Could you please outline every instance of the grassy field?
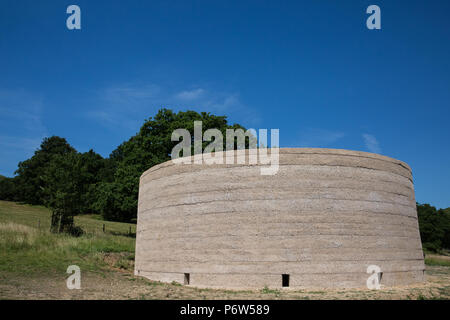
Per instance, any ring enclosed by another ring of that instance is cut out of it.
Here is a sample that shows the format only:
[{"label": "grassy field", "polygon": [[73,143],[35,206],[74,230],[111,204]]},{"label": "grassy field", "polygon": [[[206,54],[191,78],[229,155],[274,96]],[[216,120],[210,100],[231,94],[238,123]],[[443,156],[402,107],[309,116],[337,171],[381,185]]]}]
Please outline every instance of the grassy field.
[{"label": "grassy field", "polygon": [[437,266],[450,267],[450,256],[446,255],[427,254],[425,258],[425,264],[429,266]]},{"label": "grassy field", "polygon": [[[0,272],[13,272],[19,274],[58,272],[65,271],[69,265],[74,264],[79,265],[82,269],[92,271],[101,271],[108,267],[108,257],[115,257],[114,267],[131,268],[134,257],[135,236],[135,225],[123,223],[101,221],[95,216],[81,216],[75,218],[75,223],[83,228],[87,232],[82,237],[76,238],[66,235],[53,234],[49,232],[51,212],[46,208],[26,205],[22,205],[10,202],[0,201]],[[102,231],[105,223],[105,232]]]},{"label": "grassy field", "polygon": [[[75,222],[85,230],[86,234],[78,238],[62,235],[56,235],[49,232],[51,213],[45,208],[0,201],[0,299],[450,299],[450,256],[426,254],[426,282],[418,285],[383,289],[373,291],[365,289],[307,290],[276,290],[270,289],[239,291],[204,289],[182,286],[176,283],[168,284],[148,280],[133,276],[135,237],[135,225],[102,221],[100,217],[93,215],[77,216]],[[67,266],[76,264],[82,271],[82,290],[70,290],[66,288]]]}]

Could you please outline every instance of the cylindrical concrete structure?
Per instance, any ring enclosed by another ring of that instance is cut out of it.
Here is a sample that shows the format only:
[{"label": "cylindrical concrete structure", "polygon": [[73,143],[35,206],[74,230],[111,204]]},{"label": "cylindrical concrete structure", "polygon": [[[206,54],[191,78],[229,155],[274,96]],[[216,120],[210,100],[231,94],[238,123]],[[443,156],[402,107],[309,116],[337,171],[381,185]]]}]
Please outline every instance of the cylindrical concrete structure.
[{"label": "cylindrical concrete structure", "polygon": [[424,263],[419,231],[411,169],[404,162],[372,153],[330,149],[295,148],[291,149],[279,149],[279,171],[274,175],[261,175],[261,165],[237,164],[198,165],[194,164],[175,164],[169,161],[151,168],[140,177],[135,274],[166,282],[174,281],[201,287],[246,288],[280,287],[311,288],[365,287],[368,277],[367,268],[374,264],[381,269],[381,285],[388,286],[409,284],[424,281]]}]

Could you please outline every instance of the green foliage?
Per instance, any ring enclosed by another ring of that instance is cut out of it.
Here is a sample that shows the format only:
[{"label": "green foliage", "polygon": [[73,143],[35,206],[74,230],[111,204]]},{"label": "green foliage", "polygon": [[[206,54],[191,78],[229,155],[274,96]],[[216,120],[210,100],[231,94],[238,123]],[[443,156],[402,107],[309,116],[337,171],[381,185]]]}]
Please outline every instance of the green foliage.
[{"label": "green foliage", "polygon": [[41,177],[44,200],[44,204],[48,207],[53,209],[52,222],[52,232],[64,232],[79,236],[82,232],[81,228],[73,226],[73,217],[81,213],[89,211],[96,199],[96,183],[100,182],[105,165],[103,158],[92,151],[81,154],[74,151],[69,153],[52,155]]},{"label": "green foliage", "polygon": [[[42,206],[35,206],[13,202],[4,201],[0,201],[0,223],[6,223],[11,222],[35,228],[39,227],[40,230],[45,231],[50,230],[51,217],[52,213],[49,209]],[[86,234],[102,234],[121,235],[129,237],[130,227],[133,236],[136,232],[136,224],[99,220],[99,215],[83,215],[74,216],[74,223],[82,227],[86,232]],[[105,225],[105,233],[103,230],[103,225]]]},{"label": "green foliage", "polygon": [[81,190],[82,186],[80,173],[82,164],[80,155],[75,152],[71,152],[64,155],[58,154],[52,156],[42,176],[45,205],[53,210],[51,222],[51,231],[55,233],[61,233],[63,232],[78,236],[81,232],[74,226],[73,219],[76,214],[80,213],[81,195]]},{"label": "green foliage", "polygon": [[[66,234],[56,234],[17,224],[11,223],[4,224],[0,223],[0,271],[28,272],[41,271],[65,271],[68,265],[72,264],[76,264],[87,270],[97,270],[106,267],[102,258],[106,253],[117,253],[126,252],[128,256],[134,253],[134,239],[127,237],[99,233],[95,235],[86,234],[79,237],[75,238]],[[123,262],[123,266],[128,265]]]},{"label": "green foliage", "polygon": [[420,232],[423,248],[426,250],[437,252],[445,248],[450,248],[450,215],[449,208],[436,210],[436,208],[427,204],[417,204],[417,208]]},{"label": "green foliage", "polygon": [[188,130],[193,137],[194,133],[194,121],[202,121],[202,128],[203,132],[209,129],[215,128],[219,130],[225,135],[226,129],[233,128],[244,128],[238,125],[229,126],[225,116],[215,116],[205,112],[201,113],[190,111],[175,113],[171,110],[161,109],[156,116],[145,121],[139,132],[112,152],[110,159],[115,165],[116,169],[113,176],[113,180],[100,183],[98,187],[98,199],[95,205],[96,210],[100,211],[105,219],[119,221],[132,221],[136,218],[139,183],[139,179],[143,172],[153,166],[169,160],[172,149],[178,142],[171,142],[172,131],[182,128]]},{"label": "green foliage", "polygon": [[16,178],[10,178],[2,176],[0,176],[0,199],[11,201],[17,201],[18,199],[16,187]]},{"label": "green foliage", "polygon": [[70,153],[76,152],[74,148],[68,144],[65,139],[53,135],[52,137],[44,139],[40,147],[31,158],[18,164],[18,168],[16,172],[17,176],[17,186],[16,191],[19,199],[25,203],[42,205],[48,200],[43,190],[43,176],[52,159],[56,155],[66,155]]},{"label": "green foliage", "polygon": [[[132,221],[136,220],[139,179],[142,173],[154,165],[170,160],[171,151],[178,142],[171,142],[172,132],[177,129],[186,129],[194,136],[194,121],[202,121],[202,132],[212,128],[219,129],[225,137],[226,129],[245,129],[239,125],[228,125],[226,117],[191,111],[174,113],[172,110],[162,109],[153,117],[146,120],[137,134],[119,146],[113,151],[108,159],[104,159],[92,150],[86,153],[79,153],[63,138],[55,136],[44,139],[40,147],[31,158],[19,163],[15,178],[0,177],[0,200],[19,201],[30,204],[45,205],[54,210],[53,221],[54,231],[73,230],[73,217],[81,213],[100,213],[105,220],[122,221]],[[205,142],[204,147],[209,143]]]},{"label": "green foliage", "polygon": [[[128,268],[131,263],[126,263],[125,259],[130,261],[134,258],[135,239],[127,235],[130,226],[135,233],[135,225],[116,222],[106,222],[93,219],[89,216],[78,216],[74,218],[76,224],[82,227],[86,232],[79,237],[73,237],[66,234],[56,234],[49,232],[51,211],[43,207],[17,204],[13,202],[0,201],[0,272],[9,271],[27,274],[31,272],[51,272],[56,271],[65,273],[68,265],[74,264],[79,265],[82,270],[91,270],[98,271],[106,269],[105,256],[117,256],[124,257],[116,262]],[[106,224],[106,232],[102,231],[102,224]],[[40,228],[37,227],[40,220]]]},{"label": "green foliage", "polygon": [[96,200],[96,184],[106,178],[108,174],[108,162],[99,155],[92,151],[80,154],[62,138],[54,136],[44,139],[40,147],[29,160],[21,162],[14,178],[6,178],[0,179],[0,199],[7,200],[20,201],[31,204],[41,204],[53,209],[52,228],[53,232],[67,232],[77,235],[81,234],[81,229],[73,226],[73,216],[82,212],[88,212],[92,210],[93,204]]},{"label": "green foliage", "polygon": [[445,266],[450,267],[450,259],[443,259],[438,256],[434,257],[425,257],[425,264],[431,266]]},{"label": "green foliage", "polygon": [[137,197],[139,185],[139,178],[142,173],[139,169],[137,165],[127,165],[123,162],[120,162],[114,176],[114,181],[100,183],[97,189],[97,200],[94,205],[97,210],[101,212],[102,216],[107,220],[118,221],[131,221],[136,218],[137,206]]},{"label": "green foliage", "polygon": [[265,285],[263,289],[261,289],[261,293],[266,294],[273,294],[277,296],[280,294],[280,290],[275,289],[271,289],[266,286]]}]

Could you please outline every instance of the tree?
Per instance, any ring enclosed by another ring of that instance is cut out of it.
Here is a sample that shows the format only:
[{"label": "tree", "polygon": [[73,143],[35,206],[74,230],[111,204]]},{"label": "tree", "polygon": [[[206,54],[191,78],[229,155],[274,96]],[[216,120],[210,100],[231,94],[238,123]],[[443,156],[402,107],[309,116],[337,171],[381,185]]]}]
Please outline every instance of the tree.
[{"label": "tree", "polygon": [[[187,111],[175,113],[171,110],[161,109],[154,117],[146,120],[137,134],[117,147],[106,160],[92,150],[85,153],[79,153],[63,138],[55,136],[45,138],[39,148],[30,159],[20,162],[14,178],[0,177],[0,199],[22,201],[26,203],[46,205],[53,210],[52,226],[55,232],[70,231],[73,226],[73,216],[80,213],[99,212],[106,220],[132,221],[136,218],[139,183],[139,179],[142,173],[154,165],[170,160],[171,151],[178,142],[171,142],[172,133],[177,129],[186,129],[194,136],[194,121],[202,121],[202,133],[210,128],[219,129],[225,137],[227,129],[245,129],[237,124],[229,125],[225,116],[217,116],[204,112]],[[209,143],[205,142],[204,147]]]},{"label": "tree", "polygon": [[82,204],[81,200],[83,185],[82,166],[83,168],[82,156],[75,152],[64,154],[56,154],[52,156],[42,176],[43,185],[42,190],[45,197],[45,205],[52,209],[51,231],[57,233],[69,233],[75,235],[80,235],[82,230],[74,226],[74,216],[81,212]]},{"label": "tree", "polygon": [[42,177],[51,159],[55,155],[63,155],[77,151],[67,143],[66,139],[55,136],[44,139],[39,148],[30,159],[24,161],[19,163],[18,168],[16,172],[17,176],[16,184],[18,200],[31,204],[38,204],[43,205],[46,200],[42,189],[43,185]]},{"label": "tree", "polygon": [[139,178],[142,173],[137,165],[129,165],[123,162],[118,164],[118,167],[115,173],[113,182],[109,182],[101,183],[97,189],[97,200],[95,209],[101,212],[104,219],[116,221],[124,221],[131,222],[136,218],[137,204],[137,196],[139,188]]},{"label": "tree", "polygon": [[417,204],[418,219],[421,238],[423,247],[428,250],[435,251],[439,251],[444,248],[450,248],[450,216],[446,210],[440,209],[438,210],[434,207],[428,204]]},{"label": "tree", "polygon": [[80,184],[80,212],[88,213],[93,212],[98,212],[95,209],[93,204],[97,201],[98,196],[97,191],[97,185],[101,182],[111,180],[109,176],[113,174],[114,172],[109,164],[108,159],[105,159],[91,149],[89,152],[79,154],[80,160],[79,176]]},{"label": "tree", "polygon": [[111,153],[110,158],[116,169],[113,180],[100,183],[97,190],[99,195],[95,206],[102,214],[105,219],[123,221],[130,221],[136,218],[137,210],[139,179],[143,172],[153,166],[169,160],[172,149],[178,142],[171,141],[172,132],[179,128],[187,129],[193,137],[194,131],[194,121],[202,121],[202,132],[214,128],[219,129],[225,137],[226,129],[235,129],[240,128],[246,130],[241,126],[236,124],[232,126],[228,124],[225,116],[216,116],[205,112],[199,113],[192,111],[180,112],[176,113],[167,109],[161,109],[154,118],[149,118],[142,126],[137,134],[121,145]]},{"label": "tree", "polygon": [[444,236],[442,240],[442,247],[448,249],[450,249],[450,208],[445,208],[447,209],[442,209],[440,210],[442,215],[443,215],[443,222]]},{"label": "tree", "polygon": [[16,179],[14,178],[5,177],[0,175],[0,200],[15,201],[17,200],[16,195],[17,190],[16,189]]}]

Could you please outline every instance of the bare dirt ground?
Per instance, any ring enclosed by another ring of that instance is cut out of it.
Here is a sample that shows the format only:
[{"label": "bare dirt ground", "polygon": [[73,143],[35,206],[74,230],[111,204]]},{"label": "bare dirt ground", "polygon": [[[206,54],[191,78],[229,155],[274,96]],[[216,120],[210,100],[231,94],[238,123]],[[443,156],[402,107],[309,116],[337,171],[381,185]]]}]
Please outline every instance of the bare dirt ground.
[{"label": "bare dirt ground", "polygon": [[178,284],[167,284],[156,282],[133,276],[130,272],[118,270],[94,273],[82,273],[81,290],[69,290],[66,286],[67,274],[45,274],[35,275],[0,274],[0,299],[77,299],[204,299],[309,299],[313,300],[324,299],[450,299],[450,267],[434,266],[427,266],[426,274],[427,282],[418,285],[390,288],[384,288],[380,290],[356,289],[316,290],[273,290],[269,289],[246,291],[239,291],[204,289],[182,286]]}]

